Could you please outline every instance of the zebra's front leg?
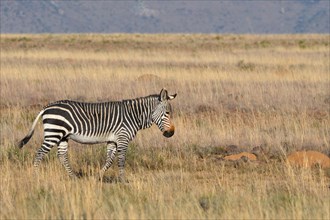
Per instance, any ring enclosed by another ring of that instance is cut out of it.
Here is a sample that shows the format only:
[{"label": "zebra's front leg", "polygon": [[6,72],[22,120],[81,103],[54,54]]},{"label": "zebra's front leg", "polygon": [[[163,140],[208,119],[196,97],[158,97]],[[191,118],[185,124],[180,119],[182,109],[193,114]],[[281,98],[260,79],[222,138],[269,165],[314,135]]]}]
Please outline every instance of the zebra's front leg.
[{"label": "zebra's front leg", "polygon": [[128,181],[125,176],[125,166],[126,154],[128,146],[128,142],[124,142],[126,143],[121,143],[118,147],[118,158],[119,176],[119,181],[124,183],[128,183]]},{"label": "zebra's front leg", "polygon": [[57,155],[61,163],[65,168],[71,178],[77,178],[77,177],[74,173],[72,169],[68,160],[68,154],[67,152],[68,148],[68,144],[67,140],[63,140],[65,141],[61,141],[58,146],[58,150]]},{"label": "zebra's front leg", "polygon": [[100,172],[100,176],[99,177],[101,181],[103,178],[103,176],[106,171],[112,164],[115,157],[116,152],[117,148],[117,144],[114,142],[109,142],[107,146],[107,156],[105,165],[103,167]]}]

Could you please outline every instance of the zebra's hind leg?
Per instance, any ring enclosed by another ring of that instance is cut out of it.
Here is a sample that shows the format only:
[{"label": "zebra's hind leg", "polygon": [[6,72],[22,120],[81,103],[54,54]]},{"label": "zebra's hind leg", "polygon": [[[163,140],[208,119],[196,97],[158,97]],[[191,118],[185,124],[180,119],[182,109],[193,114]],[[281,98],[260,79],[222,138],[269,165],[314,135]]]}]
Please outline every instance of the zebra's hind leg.
[{"label": "zebra's hind leg", "polygon": [[118,147],[118,158],[119,176],[119,181],[123,183],[127,183],[130,182],[126,179],[125,174],[125,167],[126,153],[128,146],[128,141],[125,141],[121,143],[120,144]]},{"label": "zebra's hind leg", "polygon": [[40,164],[40,163],[46,154],[50,151],[52,147],[56,145],[56,142],[54,141],[45,141],[45,139],[41,147],[37,150],[34,161],[34,165],[36,174],[38,174],[38,168]]},{"label": "zebra's hind leg", "polygon": [[57,155],[61,163],[65,168],[71,178],[75,178],[77,177],[74,173],[70,165],[68,158],[68,152],[67,154],[68,146],[68,142],[65,138],[65,140],[61,140],[61,141],[58,146],[58,150]]},{"label": "zebra's hind leg", "polygon": [[112,164],[115,157],[116,152],[117,148],[117,144],[114,142],[109,142],[107,146],[107,155],[106,162],[102,169],[101,168],[99,179],[102,180],[103,178],[103,176],[106,171]]}]

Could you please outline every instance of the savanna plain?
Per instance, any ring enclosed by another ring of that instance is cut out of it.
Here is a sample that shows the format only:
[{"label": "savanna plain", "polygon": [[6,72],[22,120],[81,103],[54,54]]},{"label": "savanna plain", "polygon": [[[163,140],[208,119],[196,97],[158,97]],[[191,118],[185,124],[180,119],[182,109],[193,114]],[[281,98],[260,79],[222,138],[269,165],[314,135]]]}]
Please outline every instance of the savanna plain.
[{"label": "savanna plain", "polygon": [[[131,34],[93,35],[9,35],[1,34],[0,165],[0,219],[235,219],[330,219],[330,169],[321,166],[297,167],[287,162],[287,155],[295,151],[314,150],[329,156],[330,130],[330,40],[329,35],[148,35]],[[115,163],[106,173],[108,181],[99,181],[97,176],[106,159],[106,145],[84,145],[69,141],[69,159],[74,169],[81,177],[77,180],[70,179],[56,157],[56,146],[40,164],[38,176],[34,173],[33,160],[35,152],[41,145],[43,135],[41,121],[37,125],[34,136],[23,149],[18,149],[15,144],[26,135],[39,111],[49,102],[66,99],[90,102],[101,102],[134,98],[158,93],[165,87],[171,94],[178,93],[177,98],[172,101],[174,123],[177,130],[172,138],[166,139],[155,126],[139,132],[129,146],[126,163],[126,174],[129,184],[117,183],[118,169]],[[235,161],[224,160],[227,155],[244,151],[256,155],[256,160],[245,158]]]}]

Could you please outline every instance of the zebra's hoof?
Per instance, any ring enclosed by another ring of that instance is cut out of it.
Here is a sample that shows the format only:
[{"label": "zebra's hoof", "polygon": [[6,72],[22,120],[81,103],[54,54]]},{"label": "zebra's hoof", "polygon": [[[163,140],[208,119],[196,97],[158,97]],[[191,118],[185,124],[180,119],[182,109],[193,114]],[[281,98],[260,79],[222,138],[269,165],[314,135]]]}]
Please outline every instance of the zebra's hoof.
[{"label": "zebra's hoof", "polygon": [[119,177],[117,182],[120,183],[128,184],[130,182],[124,177]]},{"label": "zebra's hoof", "polygon": [[70,179],[76,181],[74,180],[78,180],[80,178],[78,176],[74,175],[70,175]]},{"label": "zebra's hoof", "polygon": [[98,179],[100,182],[107,183],[114,183],[118,182],[117,178],[113,177],[103,176],[99,176]]}]

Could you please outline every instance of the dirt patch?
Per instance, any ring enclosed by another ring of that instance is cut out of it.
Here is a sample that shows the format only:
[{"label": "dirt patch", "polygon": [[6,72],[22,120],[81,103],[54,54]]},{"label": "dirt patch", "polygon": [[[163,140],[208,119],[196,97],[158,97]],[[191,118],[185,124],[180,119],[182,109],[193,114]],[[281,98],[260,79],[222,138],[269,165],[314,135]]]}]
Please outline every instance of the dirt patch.
[{"label": "dirt patch", "polygon": [[330,168],[330,158],[326,155],[322,153],[315,151],[299,151],[291,153],[287,158],[287,161],[292,165],[303,167],[311,167],[319,165],[320,166],[323,168]]},{"label": "dirt patch", "polygon": [[246,152],[240,152],[242,153],[230,155],[223,158],[226,160],[236,161],[242,159],[240,158],[245,157],[252,161],[256,161],[257,159],[257,158],[254,154]]}]

